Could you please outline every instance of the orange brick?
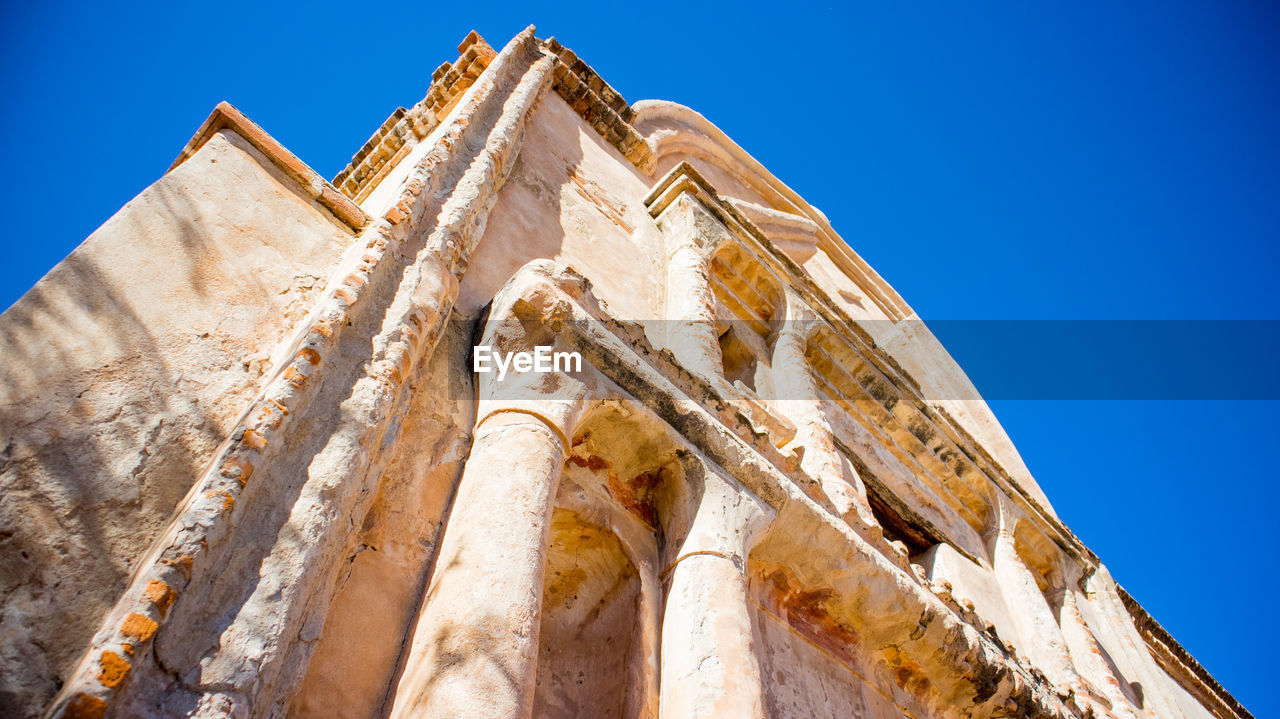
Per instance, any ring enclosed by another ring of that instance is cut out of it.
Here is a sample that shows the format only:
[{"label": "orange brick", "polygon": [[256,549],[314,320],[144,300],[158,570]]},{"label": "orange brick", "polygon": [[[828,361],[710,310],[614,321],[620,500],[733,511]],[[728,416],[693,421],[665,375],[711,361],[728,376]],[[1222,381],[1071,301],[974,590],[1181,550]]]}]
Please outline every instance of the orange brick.
[{"label": "orange brick", "polygon": [[135,612],[129,614],[125,619],[120,630],[122,634],[135,638],[141,642],[145,642],[153,636],[158,628],[158,624],[151,619],[141,614]]},{"label": "orange brick", "polygon": [[148,583],[144,591],[144,595],[153,605],[159,609],[162,615],[166,612],[173,603],[176,598],[176,593],[168,584],[161,580],[157,579],[152,579]]},{"label": "orange brick", "polygon": [[100,719],[105,716],[108,706],[107,702],[102,699],[82,693],[78,693],[71,698],[64,707],[61,715],[62,719]]},{"label": "orange brick", "polygon": [[132,667],[127,660],[112,651],[103,651],[101,658],[102,671],[98,676],[99,681],[105,686],[111,688],[118,688],[127,678]]}]

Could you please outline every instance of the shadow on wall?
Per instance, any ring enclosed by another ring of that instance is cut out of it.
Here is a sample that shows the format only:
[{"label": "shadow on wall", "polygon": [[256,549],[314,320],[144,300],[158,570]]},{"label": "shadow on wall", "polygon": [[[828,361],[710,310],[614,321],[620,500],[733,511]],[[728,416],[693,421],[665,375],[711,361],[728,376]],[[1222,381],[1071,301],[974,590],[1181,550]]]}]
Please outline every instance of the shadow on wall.
[{"label": "shadow on wall", "polygon": [[[458,457],[444,458],[427,442],[404,442],[392,450],[384,486],[404,485],[379,497],[362,523],[361,544],[379,528],[377,546],[425,542],[423,557],[403,557],[402,571],[392,574],[373,565],[389,566],[390,558],[361,556],[359,544],[352,545],[340,587],[289,715],[301,718],[341,715],[389,715],[411,651],[417,618],[431,598],[428,588],[432,576],[449,568],[434,565],[445,518],[462,470],[474,414],[474,397],[468,380],[464,395],[451,387],[445,404],[470,404],[459,441],[465,443]],[[456,340],[442,341],[431,363],[446,375],[449,368],[470,378],[470,338],[489,301],[514,273],[533,259],[557,259],[565,248],[566,222],[572,221],[561,200],[583,159],[582,142],[601,142],[592,129],[581,126],[575,114],[556,97],[548,93],[530,121],[521,150],[489,216],[485,232],[470,259],[450,324],[465,329]],[[370,597],[389,597],[391,606],[379,613],[383,625],[397,630],[367,631],[367,610],[354,611]],[[441,392],[439,374],[414,386],[413,413],[430,413],[428,408],[442,403],[415,395]],[[409,507],[394,510],[401,518],[423,512],[416,524],[395,520],[389,508],[398,496],[409,498]],[[496,653],[480,650],[465,660],[498,662]],[[388,655],[385,644],[394,633],[398,652]],[[495,666],[497,674],[516,681],[504,667]],[[441,643],[446,646],[453,635],[446,626]],[[440,653],[450,661],[464,661],[444,649]],[[574,122],[561,122],[560,114],[569,113]],[[433,462],[432,469],[423,472],[422,464]],[[579,135],[567,142],[564,133]]]},{"label": "shadow on wall", "polygon": [[0,715],[33,715],[55,695],[107,612],[127,586],[129,576],[261,384],[270,364],[266,353],[284,339],[323,288],[325,275],[350,237],[316,212],[273,166],[236,135],[217,135],[193,158],[149,187],[111,218],[0,317],[0,568],[0,598]]},{"label": "shadow on wall", "polygon": [[[124,589],[135,559],[147,548],[222,436],[220,424],[201,400],[182,391],[194,386],[181,369],[182,355],[200,355],[196,350],[177,351],[174,341],[196,345],[215,341],[210,334],[158,339],[152,331],[158,307],[138,307],[137,281],[121,280],[146,274],[120,274],[114,245],[129,242],[140,219],[124,211],[105,226],[106,234],[78,248],[0,317],[0,494],[0,592],[4,610],[0,633],[0,715],[34,714],[57,690],[107,610]],[[188,255],[206,252],[190,211],[171,211],[193,290],[204,293],[204,284]],[[156,187],[164,208],[178,201]],[[237,367],[224,368],[242,376],[229,384],[245,384],[244,372]]]}]

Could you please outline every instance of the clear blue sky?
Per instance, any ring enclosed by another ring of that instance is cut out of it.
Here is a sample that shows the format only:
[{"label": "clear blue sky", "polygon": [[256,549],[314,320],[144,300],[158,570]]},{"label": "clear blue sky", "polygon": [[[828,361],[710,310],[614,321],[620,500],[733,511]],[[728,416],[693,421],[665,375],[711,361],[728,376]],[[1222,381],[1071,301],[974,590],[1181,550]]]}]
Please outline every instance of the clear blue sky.
[{"label": "clear blue sky", "polygon": [[[5,3],[0,15],[4,107],[0,140],[8,170],[0,181],[5,232],[0,306],[7,306],[125,202],[161,175],[217,101],[228,99],[323,175],[333,176],[394,108],[422,97],[434,69],[473,26],[497,46],[531,21],[575,50],[628,99],[667,98],[698,109],[829,216],[836,229],[927,319],[1280,319],[1280,10],[1269,2],[1121,3],[879,3],[888,8],[834,9],[791,2],[769,6],[629,3],[517,10],[486,3],[398,3],[360,8],[326,4],[111,4]],[[1104,559],[1114,574],[1195,656],[1260,717],[1280,713],[1274,685],[1276,561],[1271,554],[1277,493],[1277,401],[999,401],[991,403],[1064,520]],[[1189,368],[1196,381],[1234,382],[1233,367]]]}]

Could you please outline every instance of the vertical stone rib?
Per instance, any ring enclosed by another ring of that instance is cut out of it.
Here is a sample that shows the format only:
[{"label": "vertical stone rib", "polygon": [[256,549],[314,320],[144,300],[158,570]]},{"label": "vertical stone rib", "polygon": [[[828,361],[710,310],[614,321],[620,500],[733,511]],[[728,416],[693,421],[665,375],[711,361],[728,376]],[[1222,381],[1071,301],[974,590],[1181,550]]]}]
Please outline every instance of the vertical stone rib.
[{"label": "vertical stone rib", "polygon": [[1102,695],[1110,704],[1110,712],[1117,717],[1134,719],[1138,716],[1118,678],[1109,659],[1082,615],[1078,603],[1078,574],[1074,577],[1069,577],[1059,599],[1060,607],[1060,622],[1065,640],[1075,662],[1093,684],[1099,687]]},{"label": "vertical stone rib", "polygon": [[665,235],[669,253],[666,270],[666,313],[669,348],[684,365],[705,377],[719,377],[722,373],[722,358],[716,332],[715,302],[710,283],[709,270],[712,247],[717,238],[707,236],[697,225],[689,197],[681,197],[657,220]]},{"label": "vertical stone rib", "polygon": [[757,499],[731,479],[707,468],[696,514],[673,565],[662,626],[659,716],[665,719],[689,717],[739,717],[743,719],[764,719],[767,715],[754,626],[749,602],[746,563],[751,547],[776,516],[775,509]]},{"label": "vertical stone rib", "polygon": [[1121,662],[1124,671],[1132,674],[1127,678],[1141,686],[1141,708],[1144,716],[1177,716],[1178,709],[1165,691],[1163,682],[1167,681],[1167,675],[1150,661],[1150,651],[1138,631],[1131,616],[1118,593],[1115,581],[1105,566],[1099,566],[1088,579],[1086,592],[1089,603],[1094,609],[1093,616],[1102,624],[1100,628],[1108,643],[1117,654],[1113,658]]},{"label": "vertical stone rib", "polygon": [[796,435],[787,448],[802,448],[800,465],[804,472],[818,481],[821,489],[843,519],[856,529],[865,530],[877,526],[862,480],[850,463],[836,448],[832,429],[823,411],[819,391],[806,355],[813,319],[795,296],[787,291],[788,316],[775,344],[772,362],[776,403],[796,427]]},{"label": "vertical stone rib", "polygon": [[[364,288],[390,264],[382,260],[422,227],[435,227],[412,265],[407,269],[375,340],[365,373],[341,407],[342,421],[314,462],[289,521],[263,567],[262,580],[223,636],[222,649],[202,671],[201,685],[219,688],[201,704],[200,712],[213,715],[262,713],[251,698],[273,690],[282,659],[292,648],[314,593],[324,608],[333,589],[332,554],[362,496],[370,495],[366,470],[399,396],[401,383],[418,359],[430,354],[451,309],[469,253],[482,234],[489,211],[519,149],[525,122],[550,79],[553,59],[540,55],[531,27],[512,40],[450,120],[450,124],[400,189],[400,201],[361,235],[363,255],[330,285],[333,289],[309,317],[306,327],[291,343],[291,358],[267,385],[184,501],[176,518],[142,562],[129,587],[108,617],[47,715],[61,717],[87,703],[109,711],[118,692],[131,678],[132,658],[148,650],[183,591],[197,579],[218,570],[203,563],[211,547],[225,543],[236,522],[235,503],[256,468],[260,479],[269,469],[272,445],[316,393],[318,367],[334,348],[356,306],[372,301]],[[139,637],[137,615],[149,621],[148,630]]]},{"label": "vertical stone rib", "polygon": [[[549,79],[552,59],[543,57],[526,66],[533,43],[532,29],[515,38],[494,61],[494,72],[481,103],[501,101],[500,114],[479,151],[441,209],[435,227],[414,263],[408,268],[383,322],[383,330],[374,340],[375,352],[348,399],[341,405],[342,422],[310,466],[307,481],[276,546],[264,562],[259,585],[222,636],[221,649],[202,669],[202,686],[233,686],[235,691],[218,690],[205,705],[208,716],[221,716],[226,704],[248,700],[252,716],[266,715],[272,699],[287,698],[310,656],[311,644],[299,641],[304,624],[321,623],[330,602],[342,544],[376,490],[377,472],[369,471],[374,452],[381,442],[406,379],[418,359],[430,356],[458,292],[458,281],[519,147],[525,122]],[[459,143],[469,145],[478,139],[467,124]],[[287,668],[291,674],[270,696],[266,695]]]},{"label": "vertical stone rib", "polygon": [[1016,520],[1002,506],[1000,524],[992,541],[992,552],[994,573],[1009,606],[1012,620],[1018,632],[1017,646],[1031,658],[1059,688],[1076,690],[1079,695],[1086,694],[1084,685],[1076,671],[1061,630],[1044,595],[1040,589],[1033,572],[1017,552],[1014,532]]}]

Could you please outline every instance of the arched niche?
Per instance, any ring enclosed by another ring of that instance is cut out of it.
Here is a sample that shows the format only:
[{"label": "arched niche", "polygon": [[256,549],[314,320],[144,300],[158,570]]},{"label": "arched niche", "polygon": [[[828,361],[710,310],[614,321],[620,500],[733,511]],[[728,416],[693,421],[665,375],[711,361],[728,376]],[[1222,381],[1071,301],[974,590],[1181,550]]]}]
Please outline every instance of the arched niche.
[{"label": "arched niche", "polygon": [[636,628],[640,617],[641,583],[637,568],[633,565],[616,534],[569,509],[554,509],[547,552],[540,627],[534,716],[554,719],[632,717],[644,682],[643,665]]},{"label": "arched niche", "polygon": [[665,526],[673,515],[671,492],[683,482],[668,427],[656,421],[636,402],[610,400],[586,415],[571,435],[571,449],[558,490],[547,548],[539,641],[535,717],[657,717],[660,617],[662,609],[661,568]]}]

